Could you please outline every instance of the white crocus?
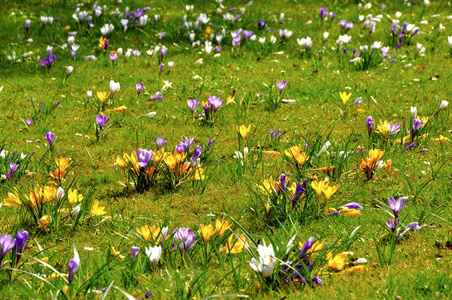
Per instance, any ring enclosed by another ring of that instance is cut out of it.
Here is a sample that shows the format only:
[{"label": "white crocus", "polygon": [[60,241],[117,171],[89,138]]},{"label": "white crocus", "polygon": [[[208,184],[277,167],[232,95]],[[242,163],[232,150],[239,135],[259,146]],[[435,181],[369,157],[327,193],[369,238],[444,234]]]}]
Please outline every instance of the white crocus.
[{"label": "white crocus", "polygon": [[112,94],[116,94],[120,89],[120,83],[118,82],[114,82],[112,79],[110,82],[110,91]]},{"label": "white crocus", "polygon": [[447,102],[449,101],[444,100],[442,102],[441,100],[440,108],[437,110],[440,111],[447,107],[449,103]]},{"label": "white crocus", "polygon": [[149,246],[151,247],[145,248],[145,250],[146,254],[149,258],[153,265],[156,265],[160,259],[162,254],[162,248],[161,246],[157,246],[153,247]]},{"label": "white crocus", "polygon": [[317,155],[317,157],[321,155],[321,154],[327,150],[327,149],[331,144],[330,140],[329,142],[328,140],[321,149]]},{"label": "white crocus", "polygon": [[106,24],[100,29],[101,31],[101,33],[103,37],[105,37],[109,35],[114,29],[115,28],[113,24]]},{"label": "white crocus", "polygon": [[341,46],[345,44],[346,45],[349,41],[350,43],[351,37],[352,36],[346,35],[340,35],[337,41],[336,42],[338,46]]},{"label": "white crocus", "polygon": [[212,46],[212,42],[208,41],[205,41],[205,51],[209,56],[213,48]]},{"label": "white crocus", "polygon": [[61,187],[59,187],[57,191],[57,194],[56,194],[58,202],[60,202],[63,197],[64,197],[65,193],[63,188]]},{"label": "white crocus", "polygon": [[266,246],[264,240],[264,245],[258,245],[258,247],[259,261],[254,258],[250,261],[250,265],[256,272],[260,272],[264,277],[270,277],[272,274],[277,261],[275,257],[274,250],[272,245]]},{"label": "white crocus", "polygon": [[417,116],[417,108],[415,107],[411,107],[411,115],[412,119],[415,119]]},{"label": "white crocus", "polygon": [[324,32],[323,35],[323,41],[326,41],[327,40],[329,36],[329,32]]}]

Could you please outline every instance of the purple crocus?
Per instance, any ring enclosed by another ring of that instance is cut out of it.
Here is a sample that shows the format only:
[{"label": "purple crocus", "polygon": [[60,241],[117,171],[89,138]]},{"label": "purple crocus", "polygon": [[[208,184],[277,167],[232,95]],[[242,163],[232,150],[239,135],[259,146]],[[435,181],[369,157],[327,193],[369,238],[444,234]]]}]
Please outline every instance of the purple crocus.
[{"label": "purple crocus", "polygon": [[13,175],[15,171],[19,168],[19,164],[16,164],[12,162],[10,162],[9,167],[10,165],[10,170],[6,175],[9,180]]},{"label": "purple crocus", "polygon": [[322,20],[328,13],[327,14],[327,9],[324,7],[320,7],[319,10],[320,16]]},{"label": "purple crocus", "polygon": [[222,47],[218,45],[214,47],[214,51],[217,53],[221,52],[222,48]]},{"label": "purple crocus", "polygon": [[55,138],[55,134],[49,131],[45,135],[45,137],[47,140],[51,149],[53,149],[53,145]]},{"label": "purple crocus", "polygon": [[310,237],[310,238],[306,240],[302,247],[298,256],[300,258],[302,258],[306,253],[312,246],[313,245],[314,237]]},{"label": "purple crocus", "polygon": [[2,266],[2,262],[7,253],[15,246],[16,240],[17,239],[13,239],[12,236],[8,235],[3,235],[3,233],[0,237],[1,254],[0,259],[0,267]]},{"label": "purple crocus", "polygon": [[173,246],[177,245],[173,249],[173,251],[178,247],[186,252],[192,247],[194,243],[196,238],[195,234],[193,234],[190,228],[181,228],[177,229],[174,229],[173,234],[174,237]]},{"label": "purple crocus", "polygon": [[256,25],[260,28],[258,29],[263,29],[264,28],[266,23],[265,20],[263,20],[259,21]]},{"label": "purple crocus", "polygon": [[413,135],[414,137],[420,128],[424,123],[423,121],[416,118],[412,120],[413,128]]},{"label": "purple crocus", "polygon": [[152,150],[148,150],[140,148],[137,150],[138,164],[139,164],[141,168],[146,168],[153,155],[153,151]]},{"label": "purple crocus", "polygon": [[[400,197],[397,201],[393,198],[395,197],[392,197],[388,198],[388,203],[390,208],[393,212],[394,213],[394,217],[397,219],[399,213],[406,205],[408,201],[408,197]],[[404,202],[402,201],[407,200]]]},{"label": "purple crocus", "polygon": [[339,207],[339,209],[343,208],[352,209],[361,210],[364,208],[361,205],[361,204],[354,202],[350,202],[352,203],[349,203]]},{"label": "purple crocus", "polygon": [[136,246],[132,246],[132,257],[133,261],[135,261],[138,254],[140,250],[140,248]]},{"label": "purple crocus", "polygon": [[160,61],[164,61],[163,60],[168,50],[165,46],[162,46],[160,50]]},{"label": "purple crocus", "polygon": [[80,259],[77,251],[76,250],[75,245],[74,247],[74,257],[72,258],[71,259],[68,264],[68,278],[69,284],[71,284],[73,280],[75,273],[79,267],[80,265]]},{"label": "purple crocus", "polygon": [[406,229],[411,229],[415,231],[420,230],[421,228],[418,223],[419,222],[413,222],[406,226]]},{"label": "purple crocus", "polygon": [[164,62],[163,64],[162,62],[159,67],[159,76],[163,70],[165,66]]},{"label": "purple crocus", "polygon": [[144,86],[144,84],[142,81],[140,85],[140,83],[136,83],[136,89],[138,96],[139,96]]},{"label": "purple crocus", "polygon": [[417,144],[413,143],[411,143],[403,150],[405,151],[409,150],[413,148],[417,147]]},{"label": "purple crocus", "polygon": [[356,104],[362,103],[363,99],[362,101],[362,97],[357,98],[354,102],[353,105],[358,105]]},{"label": "purple crocus", "polygon": [[286,80],[282,81],[275,80],[276,82],[276,84],[279,90],[280,95],[281,94],[283,90],[286,86],[287,85],[287,81]]},{"label": "purple crocus", "polygon": [[[150,7],[145,7],[147,8],[139,9],[134,9],[133,12],[135,14],[135,18],[131,21],[134,22],[142,17],[147,10],[150,10]],[[130,15],[129,16],[130,18]]]},{"label": "purple crocus", "polygon": [[193,165],[196,163],[197,163],[198,158],[201,156],[202,152],[202,147],[201,145],[197,145],[192,155],[192,157],[190,161],[190,164]]},{"label": "purple crocus", "polygon": [[29,233],[25,230],[23,229],[17,232],[15,240],[17,241],[15,243],[16,251],[17,258],[16,263],[16,268],[18,264],[21,256],[25,248],[27,240],[29,236]]},{"label": "purple crocus", "polygon": [[278,140],[280,138],[281,134],[281,128],[279,128],[278,131],[272,130],[270,130],[270,135],[272,140]]},{"label": "purple crocus", "polygon": [[118,58],[118,57],[117,53],[110,53],[109,56],[112,62],[116,61]]},{"label": "purple crocus", "polygon": [[97,115],[95,119],[96,121],[96,122],[100,128],[100,130],[102,130],[105,124],[109,121],[109,117],[104,116],[100,115],[98,115],[98,117]]},{"label": "purple crocus", "polygon": [[283,172],[280,176],[280,183],[279,188],[280,186],[280,192],[281,190],[284,194],[286,191],[286,176]]},{"label": "purple crocus", "polygon": [[340,21],[339,22],[340,26],[344,29],[345,29],[347,22],[346,20],[342,20]]},{"label": "purple crocus", "polygon": [[41,58],[41,63],[42,67],[46,67],[47,66],[50,68],[55,60],[56,59],[56,55],[48,55],[48,57],[46,58]]},{"label": "purple crocus", "polygon": [[[213,96],[208,95],[208,103],[209,103],[211,108],[213,109],[214,113],[218,110],[219,107],[223,104],[223,100],[221,100],[221,98]],[[206,114],[207,116],[207,113]]]},{"label": "purple crocus", "polygon": [[31,22],[31,21],[32,20],[28,19],[25,21],[25,25],[22,27],[26,30],[27,34],[30,28]]},{"label": "purple crocus", "polygon": [[196,100],[187,100],[187,104],[190,109],[192,113],[193,118],[194,116],[194,112],[197,106],[198,107],[200,104],[200,102]]},{"label": "purple crocus", "polygon": [[163,136],[161,137],[157,137],[156,140],[155,144],[159,147],[157,148],[159,148],[163,147],[166,142],[166,141]]},{"label": "purple crocus", "polygon": [[395,226],[396,222],[397,221],[393,220],[388,219],[388,222],[387,220],[386,224],[390,229],[394,231],[395,230]]},{"label": "purple crocus", "polygon": [[133,50],[132,52],[134,56],[135,57],[139,57],[141,55],[141,51],[137,50]]},{"label": "purple crocus", "polygon": [[250,38],[252,38],[250,37],[254,34],[253,33],[252,31],[244,30],[243,29],[242,36],[244,41],[245,41]]},{"label": "purple crocus", "polygon": [[399,126],[400,128],[401,124],[397,124],[397,123],[392,124],[392,123],[391,121],[388,125],[388,131],[391,137],[395,134],[399,132],[400,132]]},{"label": "purple crocus", "polygon": [[292,208],[294,207],[298,200],[300,196],[304,193],[306,193],[306,184],[304,183],[302,184],[297,184],[295,192],[294,197],[292,200]]},{"label": "purple crocus", "polygon": [[163,98],[163,97],[161,92],[157,92],[151,97],[150,101],[162,100]]},{"label": "purple crocus", "polygon": [[366,124],[368,131],[368,132],[369,138],[372,132],[372,129],[374,125],[374,119],[370,116],[366,118]]},{"label": "purple crocus", "polygon": [[209,140],[207,144],[207,149],[209,149],[215,141],[216,140]]}]

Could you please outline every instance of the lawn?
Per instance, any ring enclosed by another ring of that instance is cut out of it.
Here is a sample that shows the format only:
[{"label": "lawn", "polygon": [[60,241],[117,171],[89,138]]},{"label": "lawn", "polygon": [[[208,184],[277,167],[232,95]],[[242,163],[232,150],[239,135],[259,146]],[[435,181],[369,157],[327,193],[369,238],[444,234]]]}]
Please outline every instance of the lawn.
[{"label": "lawn", "polygon": [[452,256],[451,217],[452,172],[451,123],[452,7],[445,1],[277,1],[167,1],[42,1],[0,2],[3,13],[0,58],[0,203],[0,295],[2,299],[180,299],[241,298],[295,299],[301,297],[326,298],[448,299],[452,297]]}]

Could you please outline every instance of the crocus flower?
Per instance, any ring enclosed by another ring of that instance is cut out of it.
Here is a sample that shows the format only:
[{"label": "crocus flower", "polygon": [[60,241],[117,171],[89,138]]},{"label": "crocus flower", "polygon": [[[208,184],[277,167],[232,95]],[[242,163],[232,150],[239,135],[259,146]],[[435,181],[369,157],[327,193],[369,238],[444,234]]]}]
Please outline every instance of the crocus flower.
[{"label": "crocus flower", "polygon": [[415,136],[420,127],[425,123],[423,121],[416,118],[412,120],[413,128],[413,136]]},{"label": "crocus flower", "polygon": [[409,144],[404,150],[405,151],[409,150],[413,148],[417,147],[417,144],[413,143]]},{"label": "crocus flower", "polygon": [[151,98],[150,100],[149,98],[149,101],[162,100],[163,98],[162,93],[160,92],[156,92]]},{"label": "crocus flower", "polygon": [[18,265],[20,258],[25,248],[26,243],[29,236],[28,232],[26,230],[22,229],[23,230],[18,231],[15,238],[16,242],[15,241],[16,253],[17,257],[16,266]]},{"label": "crocus flower", "polygon": [[[394,217],[397,219],[399,213],[406,205],[408,201],[408,197],[400,197],[397,201],[393,198],[395,197],[392,197],[388,198],[388,203],[390,208],[393,212],[394,213]],[[407,200],[404,202],[402,201]]]},{"label": "crocus flower", "polygon": [[190,161],[190,164],[193,165],[197,162],[199,157],[201,156],[202,152],[202,146],[198,145],[195,149],[193,153],[192,157]]},{"label": "crocus flower", "polygon": [[88,60],[96,60],[97,59],[94,55],[91,55],[83,57],[83,59]]},{"label": "crocus flower", "polygon": [[25,25],[21,28],[24,28],[28,34],[29,28],[30,30],[31,20],[27,19],[25,22]]},{"label": "crocus flower", "polygon": [[45,137],[47,140],[51,149],[53,148],[53,143],[55,139],[55,134],[49,131],[45,135]]},{"label": "crocus flower", "polygon": [[112,79],[110,82],[110,91],[113,95],[117,93],[120,89],[120,83],[118,82],[114,82]]},{"label": "crocus flower", "polygon": [[264,245],[258,245],[258,248],[259,260],[252,258],[249,264],[256,272],[260,272],[263,276],[267,278],[271,276],[273,272],[273,270],[277,262],[276,258],[275,257],[274,250],[272,245],[266,246],[264,240]]},{"label": "crocus flower", "polygon": [[311,237],[307,239],[303,245],[298,256],[300,258],[302,258],[308,251],[312,246],[313,245],[314,237]]},{"label": "crocus flower", "polygon": [[260,28],[258,29],[263,29],[264,28],[266,23],[265,20],[263,20],[259,21],[256,25]]},{"label": "crocus flower", "polygon": [[97,115],[95,119],[96,121],[96,122],[100,128],[100,130],[102,130],[105,124],[109,121],[109,117],[104,116],[100,115],[98,115],[98,117]]},{"label": "crocus flower", "polygon": [[406,229],[411,229],[415,231],[420,230],[421,228],[418,224],[418,222],[413,222],[406,226]]},{"label": "crocus flower", "polygon": [[140,250],[140,248],[136,246],[132,246],[132,257],[133,261],[135,261],[138,254]]},{"label": "crocus flower", "polygon": [[276,140],[280,138],[281,134],[281,128],[279,128],[278,131],[270,130],[270,135],[273,140]]},{"label": "crocus flower", "polygon": [[162,46],[160,50],[160,61],[164,61],[163,60],[168,50],[165,46]]},{"label": "crocus flower", "polygon": [[213,96],[208,95],[208,103],[209,103],[211,108],[213,109],[214,113],[218,110],[219,107],[223,104],[223,100],[221,100],[221,98]]},{"label": "crocus flower", "polygon": [[[195,234],[192,233],[190,228],[178,228],[180,229],[175,229],[173,232],[174,237],[173,246],[177,243],[180,244],[177,246],[181,249],[184,249],[186,253],[194,244],[196,238]],[[174,248],[173,252],[176,249]]]},{"label": "crocus flower", "polygon": [[366,118],[366,123],[368,131],[368,132],[369,138],[372,132],[372,129],[374,125],[374,119],[370,116]]},{"label": "crocus flower", "polygon": [[145,248],[146,255],[148,256],[150,260],[153,264],[155,266],[158,262],[161,257],[162,253],[162,248],[159,244],[159,246],[152,247],[150,246],[149,248]]},{"label": "crocus flower", "polygon": [[357,105],[358,104],[363,102],[361,101],[363,101],[361,97],[357,98],[354,102],[353,105]]},{"label": "crocus flower", "polygon": [[166,141],[163,136],[161,137],[157,137],[156,140],[155,144],[159,147],[158,148],[164,147],[163,146],[166,142]]},{"label": "crocus flower", "polygon": [[145,168],[148,164],[153,155],[153,151],[151,150],[148,151],[148,150],[140,148],[140,149],[137,150],[138,164],[141,166],[139,167]]},{"label": "crocus flower", "polygon": [[80,260],[79,255],[74,244],[74,257],[69,261],[68,268],[68,278],[69,284],[71,284],[73,280],[75,272],[76,272],[80,265]]},{"label": "crocus flower", "polygon": [[28,126],[32,126],[31,125],[33,121],[31,118],[30,119],[26,119],[26,122]]},{"label": "crocus flower", "polygon": [[325,7],[321,7],[319,8],[320,18],[322,19],[323,21],[323,19],[328,13],[327,14],[327,9]]},{"label": "crocus flower", "polygon": [[190,109],[192,113],[192,116],[194,116],[194,112],[197,106],[198,107],[200,104],[200,102],[196,100],[187,100],[187,104]]},{"label": "crocus flower", "polygon": [[388,125],[388,131],[391,137],[395,134],[399,132],[400,132],[399,126],[400,128],[401,124],[397,124],[397,123],[392,124],[392,123],[391,121]]},{"label": "crocus flower", "polygon": [[112,62],[116,61],[118,58],[118,57],[117,53],[110,53],[109,56]]},{"label": "crocus flower", "polygon": [[19,165],[20,164],[16,164],[12,162],[10,162],[9,167],[10,167],[10,171],[6,173],[7,178],[9,179],[13,176],[14,172],[18,169]]},{"label": "crocus flower", "polygon": [[3,233],[0,237],[1,254],[0,261],[0,267],[3,260],[7,253],[15,246],[16,240],[17,239],[13,239],[12,236],[8,235],[3,235]]},{"label": "crocus flower", "polygon": [[159,69],[159,73],[160,75],[163,70],[165,65],[163,62],[162,64],[160,64]]},{"label": "crocus flower", "polygon": [[361,210],[363,209],[361,205],[361,204],[354,202],[350,202],[352,203],[349,203],[339,207],[339,209],[343,208],[352,209]]},{"label": "crocus flower", "polygon": [[144,84],[142,81],[140,85],[140,83],[136,83],[136,89],[138,96],[139,96],[144,86]]},{"label": "crocus flower", "polygon": [[281,94],[283,90],[286,86],[287,85],[287,81],[286,80],[282,81],[275,80],[276,82],[276,84],[279,90],[280,95]]}]

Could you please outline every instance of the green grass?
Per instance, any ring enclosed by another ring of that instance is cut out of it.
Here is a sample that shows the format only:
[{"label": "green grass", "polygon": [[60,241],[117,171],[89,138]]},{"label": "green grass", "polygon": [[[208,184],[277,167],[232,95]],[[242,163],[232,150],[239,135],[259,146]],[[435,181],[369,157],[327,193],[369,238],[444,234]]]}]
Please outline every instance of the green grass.
[{"label": "green grass", "polygon": [[[374,2],[369,10],[357,9],[358,1],[331,2],[287,1],[256,1],[249,7],[238,1],[226,2],[224,12],[231,7],[246,8],[240,19],[233,24],[223,19],[214,1],[196,1],[188,19],[193,22],[200,13],[207,13],[214,34],[225,28],[226,34],[219,57],[205,54],[205,28],[196,32],[195,41],[200,40],[201,47],[193,48],[182,22],[186,3],[182,1],[149,2],[124,0],[121,4],[111,1],[99,2],[109,7],[88,31],[86,21],[80,26],[71,18],[77,3],[72,1],[1,3],[0,7],[4,13],[1,31],[0,72],[1,149],[26,154],[36,151],[26,167],[24,161],[11,179],[0,181],[0,198],[4,199],[17,188],[22,198],[28,196],[35,186],[56,182],[48,175],[55,170],[55,158],[71,158],[72,165],[61,184],[65,191],[62,211],[55,210],[48,231],[41,229],[23,207],[0,206],[1,233],[14,236],[18,230],[25,229],[31,234],[17,270],[10,261],[0,272],[0,294],[2,299],[102,298],[93,294],[95,290],[107,289],[105,298],[125,299],[123,291],[139,299],[149,290],[155,298],[200,299],[215,295],[245,295],[251,298],[297,298],[301,296],[319,298],[450,298],[452,281],[450,273],[451,155],[450,141],[434,141],[441,135],[450,139],[452,128],[450,106],[434,115],[443,99],[450,102],[451,50],[447,38],[452,27],[450,5],[443,2],[405,6],[402,1]],[[202,165],[207,180],[187,182],[171,189],[162,164],[154,163],[161,170],[154,183],[138,192],[115,162],[117,157],[141,148],[156,150],[155,139],[162,136],[167,140],[165,150],[171,152],[184,137],[195,138],[187,160],[197,144],[203,147]],[[264,242],[275,244],[275,256],[282,261],[298,259],[298,242],[305,242],[309,237],[325,241],[325,248],[319,251],[311,273],[324,281],[322,286],[283,281],[277,263],[271,279],[264,278],[249,265],[252,257],[259,258],[255,247]],[[331,186],[338,185],[338,190],[327,203],[324,197],[318,198],[308,181],[306,196],[299,201],[294,212],[289,209],[292,194],[270,193],[274,204],[267,210],[268,196],[256,187],[271,176],[277,182],[282,172],[300,182],[328,178]],[[136,229],[145,225],[168,226],[170,236],[175,228],[188,227],[197,235],[195,245],[184,255],[180,250],[170,251],[172,236],[165,244],[160,262],[153,268],[144,248],[156,244],[146,242]],[[399,215],[403,225],[415,222],[442,226],[407,232],[389,253],[393,234],[384,223],[389,219],[387,198],[409,196],[408,204]],[[383,162],[392,159],[392,169],[387,175],[384,168],[376,170],[374,179],[366,181],[358,166],[370,151],[357,153],[358,147],[384,150]],[[142,30],[131,28],[123,34],[120,21],[109,13],[117,8],[123,15],[127,6],[132,10],[150,5],[148,25]],[[327,248],[335,253],[350,252],[347,263],[359,258],[367,258],[363,272],[342,275],[327,266]],[[225,101],[213,121],[192,120],[187,99],[196,99],[202,103],[195,111],[199,115],[210,94]],[[427,134],[412,150],[404,150],[409,143],[399,144],[393,140],[404,138],[411,127],[411,106],[417,107],[418,115],[431,117],[418,135]],[[50,275],[55,271],[32,259],[48,257],[48,264],[60,273],[67,273],[69,260],[74,256],[73,244],[79,252],[81,263],[70,286],[59,277],[45,283],[38,274]],[[401,21],[420,27],[420,33],[404,41],[398,52],[390,30],[396,11],[402,12]],[[381,52],[377,49],[369,66],[348,63],[363,44],[371,46],[376,40],[389,47],[390,58],[378,60]],[[372,115],[376,125],[385,120],[401,124],[401,131],[390,142],[374,130],[369,139],[365,118]],[[222,217],[235,225],[220,238],[217,233],[206,244],[198,229],[200,224],[213,224]],[[246,234],[250,248],[236,254],[219,253],[232,232]],[[340,206],[350,202],[359,202],[364,208],[359,216],[325,216],[328,208]],[[286,149],[299,145],[310,157],[298,171],[284,155]],[[345,55],[335,42],[342,33],[339,21],[345,19],[356,24],[347,34],[352,36]],[[84,196],[79,215],[61,221],[76,205],[68,205],[68,191],[71,186]],[[102,111],[96,91],[109,91],[110,79],[120,83],[120,90],[112,102],[108,98]],[[252,30],[256,40],[242,42],[240,47],[232,47],[231,30]],[[112,23],[115,27],[106,53],[99,48],[100,27]],[[80,45],[75,58],[58,46],[67,43],[67,32],[76,31],[75,44]],[[383,14],[371,36],[358,17]],[[160,75],[158,56],[150,57],[145,51],[166,45],[165,67]],[[56,60],[51,68],[42,68],[39,57],[45,56],[47,45],[52,45]],[[95,119],[99,113],[111,117],[97,141]],[[321,5],[338,14],[333,21],[320,22],[318,9]],[[312,37],[312,51],[302,54],[296,39]],[[89,217],[95,199],[106,209],[106,215]],[[246,141],[240,138],[235,128],[241,125],[252,126]],[[128,48],[142,50],[140,58],[123,59]],[[8,155],[1,163],[0,174],[9,173],[9,160],[19,160]],[[123,48],[123,55],[112,65],[108,52]],[[62,19],[43,28],[40,15]],[[290,29],[294,34],[281,43],[278,29]],[[45,135],[49,130],[57,136],[51,152]],[[259,30],[255,24],[263,18],[274,31]],[[287,80],[288,84],[280,96],[274,80]],[[296,103],[268,105],[272,99],[295,99]],[[280,128],[280,141],[272,141],[268,132]],[[141,247],[136,262],[131,259],[131,246]],[[315,157],[326,141],[332,142],[329,151]],[[345,105],[338,94],[343,91],[353,94]],[[236,151],[244,152],[245,144],[250,152],[244,159],[236,159]],[[111,256],[112,246],[126,256],[124,260]],[[331,165],[336,168],[332,175],[317,169]],[[144,89],[138,97],[135,87],[136,82],[144,82]],[[284,254],[288,242],[295,234],[294,248]],[[163,100],[147,101],[158,91],[162,92]],[[23,28],[26,19],[33,20],[28,35]],[[67,66],[74,66],[74,71],[64,83]],[[206,155],[207,140],[215,140],[212,150]],[[417,42],[425,48],[425,54],[417,54]],[[235,89],[235,103],[225,103]],[[263,151],[278,151],[282,155],[273,157]],[[139,118],[149,112],[157,112],[153,118]],[[340,151],[355,151],[348,157],[340,156]],[[92,2],[80,8],[92,12]],[[87,55],[95,55],[98,60],[82,60]],[[286,214],[277,208],[288,202]],[[378,250],[385,251],[385,258],[386,264],[378,254]],[[87,90],[93,91],[93,98],[87,102]],[[364,101],[356,106],[352,104],[359,96]],[[128,107],[124,112],[113,111],[120,106]],[[323,32],[329,32],[328,40],[322,41]],[[32,51],[31,55],[23,61],[22,54]],[[280,13],[284,13],[284,23],[278,22]],[[30,127],[24,122],[31,117],[33,121]],[[269,42],[271,36],[278,38],[275,44]],[[163,40],[158,37],[160,32],[167,32]],[[267,39],[263,46],[258,40],[262,37]],[[154,14],[161,16],[154,25]],[[438,24],[445,27],[439,35]],[[13,259],[9,253],[3,262]],[[163,90],[166,81],[172,85]]]}]

